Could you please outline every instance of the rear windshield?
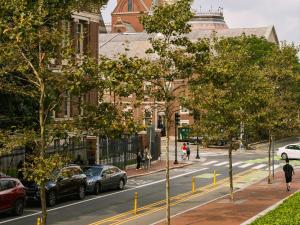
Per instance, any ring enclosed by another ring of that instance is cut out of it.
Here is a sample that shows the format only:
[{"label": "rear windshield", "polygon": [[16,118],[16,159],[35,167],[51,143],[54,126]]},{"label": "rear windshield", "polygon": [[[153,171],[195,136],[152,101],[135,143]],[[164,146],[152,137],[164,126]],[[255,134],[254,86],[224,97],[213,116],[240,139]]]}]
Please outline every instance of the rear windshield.
[{"label": "rear windshield", "polygon": [[85,167],[83,168],[82,168],[84,173],[88,176],[99,176],[103,168],[101,167]]}]

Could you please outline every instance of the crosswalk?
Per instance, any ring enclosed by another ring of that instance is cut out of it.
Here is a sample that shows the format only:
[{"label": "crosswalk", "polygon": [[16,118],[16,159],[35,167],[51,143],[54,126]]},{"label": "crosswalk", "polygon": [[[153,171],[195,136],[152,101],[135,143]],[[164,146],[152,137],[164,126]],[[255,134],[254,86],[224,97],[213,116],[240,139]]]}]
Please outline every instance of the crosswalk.
[{"label": "crosswalk", "polygon": [[[236,167],[244,169],[246,169],[244,168],[256,170],[260,169],[264,170],[268,170],[268,164],[266,163],[258,163],[243,161],[240,161],[232,163],[232,167]],[[229,167],[229,165],[228,161],[223,161],[211,160],[213,161],[208,161],[202,164],[203,166],[207,166],[209,165],[215,167],[219,167],[224,166]],[[279,164],[275,164],[274,167],[274,169],[276,169],[281,166]],[[271,168],[272,170],[272,165]]]}]

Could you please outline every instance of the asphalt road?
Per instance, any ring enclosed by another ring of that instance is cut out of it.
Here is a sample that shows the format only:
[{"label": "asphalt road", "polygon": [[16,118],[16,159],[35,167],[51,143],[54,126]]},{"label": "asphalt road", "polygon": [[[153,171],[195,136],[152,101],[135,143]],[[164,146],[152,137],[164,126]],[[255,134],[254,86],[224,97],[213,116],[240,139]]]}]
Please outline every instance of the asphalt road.
[{"label": "asphalt road", "polygon": [[[85,200],[81,201],[70,199],[66,199],[62,201],[56,206],[48,209],[48,224],[53,224],[76,225],[87,224],[128,211],[133,209],[133,196],[136,191],[139,195],[139,207],[165,199],[165,172],[157,173],[137,178],[129,179],[126,188],[120,192],[116,190],[102,193],[98,196],[92,195],[87,196]],[[191,190],[191,181],[193,176],[202,176],[208,178],[197,179],[196,186],[204,186],[212,183],[212,179],[210,175],[212,175],[214,170],[219,174],[217,180],[228,177],[228,166],[227,168],[228,157],[226,151],[223,153],[201,153],[201,157],[206,157],[206,162],[196,162],[190,166],[184,168],[171,170],[170,174],[171,178],[171,197]],[[233,164],[235,164],[233,171],[235,174],[258,167],[263,170],[268,168],[262,165],[268,163],[264,160],[256,160],[259,159],[266,159],[267,155],[266,152],[240,153],[238,152],[233,155]],[[23,216],[19,217],[13,217],[7,214],[0,215],[0,224],[14,225],[35,224],[38,216],[40,215],[40,210],[39,206],[29,205],[26,209]],[[275,165],[280,163],[276,160]]]}]

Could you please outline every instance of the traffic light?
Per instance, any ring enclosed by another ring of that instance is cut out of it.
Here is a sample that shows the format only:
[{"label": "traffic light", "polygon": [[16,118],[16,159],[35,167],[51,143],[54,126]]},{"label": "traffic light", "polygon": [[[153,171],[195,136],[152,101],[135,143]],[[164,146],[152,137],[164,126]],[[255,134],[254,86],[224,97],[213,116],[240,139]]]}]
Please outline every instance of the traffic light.
[{"label": "traffic light", "polygon": [[180,125],[180,114],[179,113],[175,113],[175,122],[176,126]]}]

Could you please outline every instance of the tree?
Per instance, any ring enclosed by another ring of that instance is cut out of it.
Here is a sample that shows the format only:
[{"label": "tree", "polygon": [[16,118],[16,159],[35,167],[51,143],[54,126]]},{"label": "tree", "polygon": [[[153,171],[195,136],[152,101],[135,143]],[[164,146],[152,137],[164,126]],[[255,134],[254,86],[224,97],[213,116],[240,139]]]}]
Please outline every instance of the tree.
[{"label": "tree", "polygon": [[192,1],[188,0],[180,0],[172,4],[168,4],[156,6],[152,15],[147,15],[141,18],[141,22],[148,34],[155,34],[155,38],[150,38],[150,42],[153,47],[146,52],[155,55],[154,61],[148,63],[146,72],[138,79],[151,85],[147,92],[148,97],[158,104],[161,102],[160,106],[165,115],[166,135],[166,219],[166,224],[170,224],[170,191],[169,168],[169,133],[173,114],[176,109],[175,100],[179,100],[178,96],[186,84],[184,80],[185,79],[192,75],[191,58],[192,56],[186,53],[186,47],[182,43],[189,43],[188,39],[182,36],[190,32],[190,26],[187,22],[192,18],[193,14],[190,7]]},{"label": "tree", "polygon": [[[268,183],[271,183],[271,150],[272,142],[274,142],[274,136],[286,136],[293,130],[299,130],[299,92],[300,94],[299,85],[299,79],[300,75],[297,66],[299,66],[299,61],[297,54],[299,49],[292,44],[282,43],[281,46],[275,45],[269,45],[264,57],[260,61],[260,65],[261,69],[268,81],[273,87],[273,95],[269,97],[269,102],[263,110],[259,119],[260,123],[259,129],[267,129],[269,136],[269,149],[268,153],[269,163],[269,170]],[[288,131],[283,133],[283,131]]]},{"label": "tree", "polygon": [[224,138],[229,144],[228,154],[229,158],[229,170],[230,192],[231,200],[234,200],[233,191],[232,158],[232,151],[238,148],[239,144],[238,139],[241,123],[246,127],[251,128],[257,126],[257,121],[261,114],[263,108],[267,106],[273,93],[273,87],[259,66],[259,62],[261,50],[256,51],[255,44],[259,42],[260,38],[243,36],[237,37],[217,39],[213,37],[211,43],[211,50],[208,63],[194,76],[190,83],[190,106],[202,112],[200,130],[204,130],[208,136],[214,137],[214,139],[220,139]]},{"label": "tree", "polygon": [[[80,65],[85,59],[79,60],[74,56],[76,55],[72,43],[71,35],[68,35],[62,25],[67,20],[71,20],[72,13],[82,9],[90,8],[95,6],[99,7],[107,2],[104,0],[71,0],[67,1],[47,0],[27,1],[29,0],[14,0],[10,1],[0,0],[0,90],[5,88],[7,90],[19,92],[23,95],[32,96],[38,100],[38,118],[39,124],[37,132],[33,132],[31,137],[38,146],[34,149],[38,152],[33,163],[39,168],[36,172],[34,180],[40,185],[42,213],[42,224],[47,224],[47,218],[45,188],[45,184],[49,178],[49,173],[54,170],[57,165],[57,157],[48,157],[46,154],[47,145],[51,142],[52,137],[57,135],[52,132],[61,129],[49,129],[54,126],[49,122],[50,113],[55,109],[59,107],[62,93],[69,90],[68,81],[68,76],[70,69],[71,61],[76,62]],[[13,81],[18,80],[25,82],[29,86],[19,86],[14,82],[7,83],[5,78],[14,73]],[[53,71],[49,66],[54,59],[58,59],[60,66],[60,72]],[[70,64],[63,66],[62,60]],[[65,38],[70,41],[63,42]],[[62,129],[67,128],[63,124]],[[46,168],[41,165],[49,165]],[[59,131],[58,134],[64,133]]]}]

